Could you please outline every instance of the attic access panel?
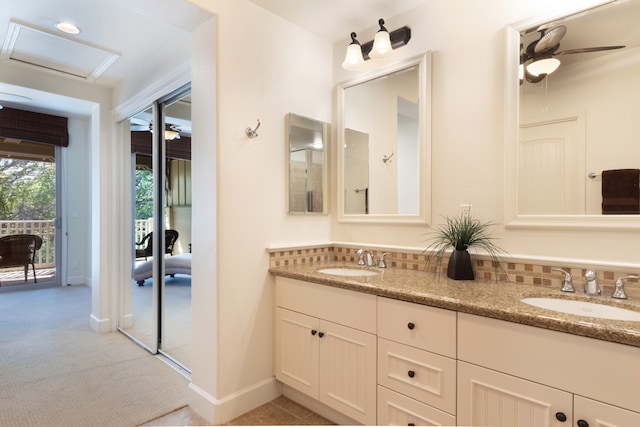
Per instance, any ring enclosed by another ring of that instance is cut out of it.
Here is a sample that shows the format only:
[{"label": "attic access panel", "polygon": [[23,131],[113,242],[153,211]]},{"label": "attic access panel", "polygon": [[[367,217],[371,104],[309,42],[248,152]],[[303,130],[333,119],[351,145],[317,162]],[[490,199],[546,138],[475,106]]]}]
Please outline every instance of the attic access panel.
[{"label": "attic access panel", "polygon": [[85,43],[69,39],[38,28],[32,27],[12,20],[9,26],[6,39],[2,48],[2,58],[24,63],[93,81],[118,59],[120,55],[102,48]]}]

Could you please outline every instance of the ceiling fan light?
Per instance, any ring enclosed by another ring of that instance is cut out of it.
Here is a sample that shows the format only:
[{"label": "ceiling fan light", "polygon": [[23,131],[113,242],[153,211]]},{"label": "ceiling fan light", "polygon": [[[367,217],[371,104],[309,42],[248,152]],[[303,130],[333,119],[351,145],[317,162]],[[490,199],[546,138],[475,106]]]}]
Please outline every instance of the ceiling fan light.
[{"label": "ceiling fan light", "polygon": [[356,39],[356,33],[351,33],[352,42],[348,46],[344,62],[342,63],[342,67],[347,70],[356,70],[363,66],[364,62],[361,45]]},{"label": "ceiling fan light", "polygon": [[527,65],[526,68],[527,72],[536,77],[543,75],[549,75],[558,69],[561,63],[557,58],[543,58],[535,61]]},{"label": "ceiling fan light", "polygon": [[369,56],[374,59],[383,59],[389,57],[393,54],[393,48],[391,42],[389,33],[384,26],[384,19],[379,19],[380,30],[375,34],[373,46]]},{"label": "ceiling fan light", "polygon": [[179,132],[172,130],[165,130],[165,140],[171,140],[180,139]]}]

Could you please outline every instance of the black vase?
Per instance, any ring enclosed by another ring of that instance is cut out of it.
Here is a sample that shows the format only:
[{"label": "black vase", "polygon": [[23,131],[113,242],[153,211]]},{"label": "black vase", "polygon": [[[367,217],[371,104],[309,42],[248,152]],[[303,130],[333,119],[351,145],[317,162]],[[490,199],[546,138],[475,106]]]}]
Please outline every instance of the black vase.
[{"label": "black vase", "polygon": [[452,279],[457,280],[474,280],[474,273],[471,258],[469,253],[466,249],[458,250],[460,249],[455,249],[450,256],[447,269],[447,276]]}]

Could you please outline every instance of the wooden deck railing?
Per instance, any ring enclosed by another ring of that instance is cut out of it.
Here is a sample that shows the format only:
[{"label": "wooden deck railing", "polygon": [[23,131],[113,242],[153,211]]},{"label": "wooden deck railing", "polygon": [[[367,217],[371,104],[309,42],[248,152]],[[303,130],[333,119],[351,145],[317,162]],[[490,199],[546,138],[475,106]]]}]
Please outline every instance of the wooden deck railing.
[{"label": "wooden deck railing", "polygon": [[32,234],[40,236],[43,241],[41,249],[37,251],[35,261],[35,268],[46,268],[55,267],[55,227],[54,220],[0,221],[0,237],[8,235],[19,234]]}]

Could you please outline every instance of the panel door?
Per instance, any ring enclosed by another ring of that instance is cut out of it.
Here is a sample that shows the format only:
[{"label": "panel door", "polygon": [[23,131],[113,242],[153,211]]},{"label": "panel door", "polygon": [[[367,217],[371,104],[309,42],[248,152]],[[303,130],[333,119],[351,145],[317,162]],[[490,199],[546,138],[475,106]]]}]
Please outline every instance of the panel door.
[{"label": "panel door", "polygon": [[371,334],[326,321],[320,321],[320,328],[320,401],[337,410],[349,417],[366,425],[376,425],[376,336]]},{"label": "panel door", "polygon": [[488,426],[499,427],[564,427],[573,425],[572,414],[572,407],[573,395],[569,393],[501,373],[463,362],[458,362],[458,425]]},{"label": "panel door", "polygon": [[584,161],[584,142],[580,137],[578,117],[571,117],[564,120],[556,120],[525,125],[521,126],[521,137],[519,149],[518,180],[518,213],[523,214],[585,214],[585,185],[586,175]]},{"label": "panel door", "polygon": [[318,380],[319,358],[318,319],[278,307],[276,307],[275,342],[275,373],[278,380],[316,399],[318,398],[319,385]]}]

